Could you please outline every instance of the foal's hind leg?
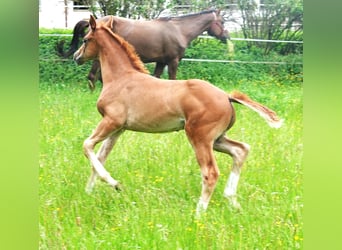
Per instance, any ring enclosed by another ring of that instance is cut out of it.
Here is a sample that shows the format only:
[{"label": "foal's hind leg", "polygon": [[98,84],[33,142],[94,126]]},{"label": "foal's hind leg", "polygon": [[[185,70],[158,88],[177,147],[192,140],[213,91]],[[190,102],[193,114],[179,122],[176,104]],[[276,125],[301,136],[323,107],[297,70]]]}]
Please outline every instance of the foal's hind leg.
[{"label": "foal's hind leg", "polygon": [[219,170],[217,166],[214,154],[212,147],[213,142],[206,138],[198,136],[196,137],[196,133],[192,133],[186,128],[187,135],[189,140],[193,147],[196,155],[197,160],[200,166],[202,178],[202,189],[200,198],[198,204],[197,203],[196,215],[199,216],[201,212],[206,210],[207,208],[213,192],[215,188],[219,175]]},{"label": "foal's hind leg", "polygon": [[199,215],[201,211],[205,211],[207,208],[212,195],[219,177],[219,172],[211,145],[207,145],[203,144],[204,145],[196,145],[195,147],[196,157],[201,169],[202,181],[202,187],[201,196],[197,205],[196,213]]},{"label": "foal's hind leg", "polygon": [[248,154],[250,146],[248,144],[236,141],[231,140],[224,136],[222,136],[216,140],[214,144],[214,150],[228,154],[232,156],[233,160],[233,167],[230,175],[227,182],[224,192],[224,196],[229,199],[234,207],[240,209],[240,205],[237,200],[236,194],[242,166]]},{"label": "foal's hind leg", "polygon": [[[118,136],[122,133],[121,129],[116,129],[117,127],[115,123],[109,119],[104,118],[97,127],[91,136],[85,140],[83,146],[85,154],[90,161],[93,168],[93,172],[91,176],[87,186],[87,190],[90,191],[93,186],[92,179],[95,180],[97,174],[102,180],[106,182],[113,187],[117,187],[119,181],[114,180],[106,170],[100,160],[104,161],[114,144]],[[100,142],[107,138],[108,136],[112,137],[106,141],[104,146],[100,150],[98,156],[94,152],[94,147]],[[94,176],[94,172],[96,173]]]},{"label": "foal's hind leg", "polygon": [[[99,150],[96,155],[96,156],[103,166],[108,156],[115,144],[117,140],[123,131],[122,132],[116,133],[107,138],[102,144]],[[90,193],[95,185],[95,182],[98,175],[94,167],[92,167],[92,171],[88,182],[86,187],[86,191],[89,193]]]}]

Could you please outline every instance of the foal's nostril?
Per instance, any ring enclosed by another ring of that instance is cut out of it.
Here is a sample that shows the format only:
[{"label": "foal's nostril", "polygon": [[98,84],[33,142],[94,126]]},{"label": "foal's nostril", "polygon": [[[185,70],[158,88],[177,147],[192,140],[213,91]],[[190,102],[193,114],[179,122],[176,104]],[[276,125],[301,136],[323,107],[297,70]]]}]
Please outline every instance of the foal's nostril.
[{"label": "foal's nostril", "polygon": [[77,56],[78,58],[77,53],[76,51],[73,55],[73,60],[76,61],[77,61]]},{"label": "foal's nostril", "polygon": [[81,57],[81,53],[78,52],[80,51],[76,51],[73,56],[73,60],[79,65],[83,64],[83,61]]}]

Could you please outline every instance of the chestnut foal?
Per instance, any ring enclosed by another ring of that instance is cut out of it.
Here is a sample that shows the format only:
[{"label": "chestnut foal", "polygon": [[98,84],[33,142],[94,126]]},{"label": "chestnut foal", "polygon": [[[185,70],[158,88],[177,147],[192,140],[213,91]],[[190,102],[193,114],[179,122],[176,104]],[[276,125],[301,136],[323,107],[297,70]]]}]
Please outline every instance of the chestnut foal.
[{"label": "chestnut foal", "polygon": [[[235,112],[231,102],[235,102],[246,106],[255,111],[268,122],[271,127],[280,127],[282,122],[272,110],[250,99],[244,94],[235,92],[228,94],[207,82],[195,79],[189,80],[164,80],[150,76],[131,45],[111,30],[113,24],[111,19],[105,23],[97,21],[91,15],[90,22],[90,30],[84,39],[84,43],[74,54],[74,59],[79,65],[88,60],[98,59],[101,64],[103,80],[103,87],[97,103],[97,107],[103,118],[91,135],[84,143],[84,152],[92,165],[92,173],[86,188],[89,193],[94,187],[96,178],[99,177],[113,187],[117,188],[119,184],[104,168],[105,161],[120,135],[126,130],[154,133],[177,131],[184,129],[188,139],[193,147],[202,175],[202,191],[197,207],[197,214],[206,210],[219,176],[219,170],[214,155],[213,149],[230,155],[233,159],[233,168],[224,191],[224,196],[230,199],[234,207],[240,208],[236,196],[241,168],[249,151],[249,145],[245,143],[234,141],[225,136],[226,131],[235,123]],[[97,154],[94,153],[94,148],[100,141],[104,141]]]}]

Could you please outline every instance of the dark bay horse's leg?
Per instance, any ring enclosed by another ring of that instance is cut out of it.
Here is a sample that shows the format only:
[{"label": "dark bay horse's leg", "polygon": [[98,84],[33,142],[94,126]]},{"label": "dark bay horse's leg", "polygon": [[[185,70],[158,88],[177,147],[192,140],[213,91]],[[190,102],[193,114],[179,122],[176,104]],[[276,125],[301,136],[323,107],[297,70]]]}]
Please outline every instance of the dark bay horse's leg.
[{"label": "dark bay horse's leg", "polygon": [[165,63],[157,62],[156,61],[156,65],[155,68],[154,73],[153,75],[158,78],[160,78],[160,76],[161,76],[166,65]]},{"label": "dark bay horse's leg", "polygon": [[176,78],[177,71],[179,63],[179,59],[177,58],[174,59],[168,63],[168,71],[169,79],[175,80]]},{"label": "dark bay horse's leg", "polygon": [[[108,156],[115,144],[119,137],[123,131],[123,130],[107,138],[102,144],[96,155],[101,164],[104,165],[106,160]],[[86,192],[90,193],[95,185],[95,182],[98,175],[94,167],[92,167],[92,172],[86,187]]]},{"label": "dark bay horse's leg", "polygon": [[248,154],[250,146],[248,144],[228,139],[226,136],[222,136],[216,140],[214,144],[214,150],[228,154],[233,157],[233,167],[225,188],[224,192],[224,196],[230,200],[232,204],[235,208],[240,209],[240,205],[237,200],[236,194],[242,166]]},{"label": "dark bay horse's leg", "polygon": [[95,88],[95,82],[99,79],[100,71],[100,62],[98,60],[94,60],[92,64],[92,66],[88,75],[88,84],[89,88],[93,91]]}]

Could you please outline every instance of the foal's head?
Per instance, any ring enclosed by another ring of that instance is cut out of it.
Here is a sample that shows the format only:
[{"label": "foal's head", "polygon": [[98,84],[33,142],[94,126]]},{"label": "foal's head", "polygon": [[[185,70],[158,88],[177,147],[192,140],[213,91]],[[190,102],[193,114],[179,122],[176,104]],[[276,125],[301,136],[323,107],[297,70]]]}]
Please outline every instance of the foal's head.
[{"label": "foal's head", "polygon": [[112,25],[112,20],[114,19],[110,18],[106,23],[96,23],[95,19],[91,14],[89,22],[90,28],[88,32],[84,37],[82,46],[75,52],[73,57],[76,62],[80,65],[89,60],[97,59],[99,54],[99,47],[97,41],[95,38],[96,33],[95,35],[96,30],[101,28],[102,26],[106,26],[111,27]]},{"label": "foal's head", "polygon": [[230,39],[230,36],[228,30],[225,30],[224,27],[224,20],[222,16],[220,14],[220,10],[216,10],[218,11],[213,12],[215,19],[212,23],[207,31],[210,36],[213,36],[225,43],[227,39]]}]

